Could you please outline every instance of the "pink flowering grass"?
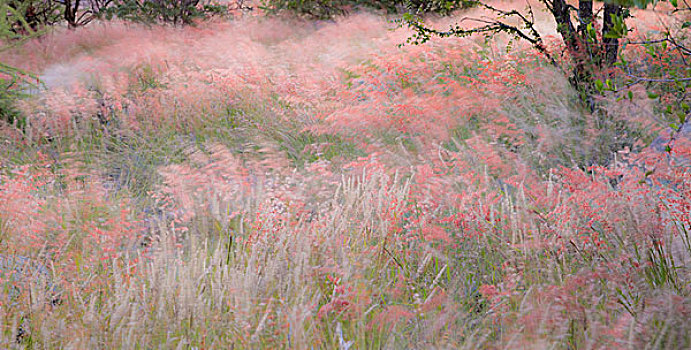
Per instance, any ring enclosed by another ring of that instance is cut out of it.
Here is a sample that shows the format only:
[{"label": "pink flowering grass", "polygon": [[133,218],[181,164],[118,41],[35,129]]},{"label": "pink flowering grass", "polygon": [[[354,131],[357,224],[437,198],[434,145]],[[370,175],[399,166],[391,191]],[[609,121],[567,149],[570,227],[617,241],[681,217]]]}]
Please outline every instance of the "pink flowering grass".
[{"label": "pink flowering grass", "polygon": [[[434,40],[426,45],[397,47],[409,34],[376,15],[358,14],[332,22],[311,23],[288,19],[255,17],[203,24],[195,28],[141,27],[119,23],[99,23],[72,31],[54,33],[16,49],[8,61],[39,73],[46,86],[18,104],[27,118],[25,131],[4,124],[0,132],[0,256],[25,257],[45,268],[59,292],[50,291],[27,276],[0,280],[0,342],[3,347],[81,348],[345,348],[487,348],[683,348],[690,343],[689,265],[691,261],[691,156],[688,135],[669,132],[656,101],[648,98],[645,85],[631,86],[631,100],[609,92],[598,97],[605,115],[583,108],[565,78],[526,47],[516,43],[507,51],[506,37],[484,42],[476,38]],[[59,294],[59,303],[44,302],[40,292]],[[548,35],[554,31],[549,22],[539,25]],[[437,20],[441,26],[454,18]]]}]

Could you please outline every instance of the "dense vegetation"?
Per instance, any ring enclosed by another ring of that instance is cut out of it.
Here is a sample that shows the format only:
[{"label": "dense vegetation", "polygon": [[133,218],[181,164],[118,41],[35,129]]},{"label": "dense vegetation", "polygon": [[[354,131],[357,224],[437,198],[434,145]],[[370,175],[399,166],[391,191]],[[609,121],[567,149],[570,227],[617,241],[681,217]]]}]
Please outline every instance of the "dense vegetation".
[{"label": "dense vegetation", "polygon": [[406,348],[691,348],[691,127],[688,121],[691,48],[689,6],[683,2],[579,3],[549,0],[539,2],[463,1],[274,0],[213,3],[198,0],[0,1],[0,348],[323,348],[327,349]]}]

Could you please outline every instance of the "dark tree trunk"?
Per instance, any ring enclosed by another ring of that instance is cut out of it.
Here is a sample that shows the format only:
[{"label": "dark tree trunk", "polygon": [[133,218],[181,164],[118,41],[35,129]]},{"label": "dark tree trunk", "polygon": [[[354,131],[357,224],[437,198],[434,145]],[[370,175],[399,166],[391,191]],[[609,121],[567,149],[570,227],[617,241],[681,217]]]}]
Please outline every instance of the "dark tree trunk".
[{"label": "dark tree trunk", "polygon": [[551,11],[557,24],[557,30],[561,35],[566,48],[574,63],[574,69],[573,74],[570,80],[572,86],[583,93],[584,97],[589,96],[592,89],[592,68],[591,70],[592,60],[589,58],[592,53],[591,46],[587,39],[586,27],[592,20],[592,1],[583,1],[579,2],[579,27],[576,29],[572,21],[571,12],[571,8],[565,0],[552,0],[551,5]]},{"label": "dark tree trunk", "polygon": [[593,41],[587,29],[593,22],[593,1],[588,1],[580,0],[578,10],[578,45],[578,56],[573,58],[576,62],[576,79],[583,85],[582,88],[586,89],[588,95],[591,91],[592,73],[593,57],[597,56],[597,46],[593,45]]},{"label": "dark tree trunk", "polygon": [[[618,57],[619,39],[610,37],[606,34],[612,30],[614,25],[613,16],[622,17],[622,7],[614,4],[606,3],[604,7],[604,17],[602,29],[602,42],[591,36],[587,29],[594,21],[593,0],[580,0],[577,9],[570,7],[566,0],[549,0],[545,2],[554,16],[557,26],[557,30],[562,37],[567,51],[574,62],[574,71],[571,81],[573,86],[588,95],[592,92],[594,70],[609,68],[615,63]],[[576,28],[572,20],[572,9],[577,11],[578,28]]]},{"label": "dark tree trunk", "polygon": [[578,50],[578,39],[576,35],[574,26],[571,20],[571,14],[569,6],[565,0],[553,0],[551,10],[557,24],[557,30],[561,35],[568,50],[571,55],[576,55]]},{"label": "dark tree trunk", "polygon": [[602,33],[603,33],[604,63],[606,67],[612,66],[616,61],[618,56],[619,42],[619,38],[612,38],[607,35],[613,28],[613,17],[622,17],[622,7],[618,5],[610,3],[606,3],[604,9]]},{"label": "dark tree trunk", "polygon": [[593,15],[593,1],[579,1],[579,8],[578,12],[579,22],[579,32],[584,32],[588,25],[592,23]]},{"label": "dark tree trunk", "polygon": [[68,24],[69,28],[73,29],[78,27],[78,23],[77,16],[79,9],[80,4],[80,0],[74,0],[74,4],[72,0],[66,0],[65,3],[64,18]]}]

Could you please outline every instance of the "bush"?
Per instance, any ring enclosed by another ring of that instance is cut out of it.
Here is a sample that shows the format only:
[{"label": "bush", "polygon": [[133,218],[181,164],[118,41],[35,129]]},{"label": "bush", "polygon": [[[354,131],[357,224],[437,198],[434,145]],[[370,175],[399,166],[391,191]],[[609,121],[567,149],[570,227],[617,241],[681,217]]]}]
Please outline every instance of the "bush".
[{"label": "bush", "polygon": [[7,39],[7,34],[13,34],[14,38],[19,38],[46,25],[51,25],[60,21],[61,17],[60,3],[55,1],[43,0],[0,0],[0,7],[4,12],[1,16],[2,24],[4,32],[2,37]]},{"label": "bush", "polygon": [[300,16],[318,19],[328,19],[338,15],[346,14],[351,9],[364,8],[380,10],[390,13],[410,12],[421,13],[433,13],[443,15],[447,15],[455,10],[470,7],[476,2],[471,0],[385,0],[381,1],[371,0],[264,0],[262,8],[270,14],[275,14],[283,12],[293,13]]},{"label": "bush", "polygon": [[[39,9],[38,5],[44,3],[37,1],[20,2],[12,0],[0,0],[0,52],[7,50],[27,40],[40,34],[36,29],[39,23],[46,23],[39,21]],[[25,95],[26,87],[34,86],[35,76],[16,67],[0,62],[0,120],[23,127],[24,121],[14,103]],[[27,13],[35,17],[26,16]]]},{"label": "bush", "polygon": [[227,10],[226,6],[220,5],[202,4],[200,0],[118,0],[109,7],[102,11],[102,15],[107,19],[117,18],[129,21],[148,23],[170,23],[174,25],[182,24],[186,25],[191,24],[196,20],[223,13]]},{"label": "bush", "polygon": [[18,81],[17,76],[11,76],[9,77],[0,77],[0,121],[5,121],[11,124],[17,124],[22,127],[23,121],[19,112],[15,106],[14,102],[23,96],[20,90],[17,89]]},{"label": "bush", "polygon": [[418,13],[432,13],[444,15],[447,15],[456,10],[474,6],[476,1],[468,0],[456,0],[452,1],[444,0],[406,0],[405,3],[406,8],[410,11],[414,11]]}]

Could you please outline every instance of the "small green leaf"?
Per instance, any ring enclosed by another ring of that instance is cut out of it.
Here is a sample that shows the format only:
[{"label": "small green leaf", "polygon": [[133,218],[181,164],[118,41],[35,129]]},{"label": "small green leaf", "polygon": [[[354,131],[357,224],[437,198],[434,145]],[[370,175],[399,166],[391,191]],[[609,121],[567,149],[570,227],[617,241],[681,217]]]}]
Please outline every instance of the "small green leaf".
[{"label": "small green leaf", "polygon": [[604,87],[604,85],[602,81],[598,79],[598,80],[595,81],[595,87],[598,92],[602,92]]},{"label": "small green leaf", "polygon": [[648,93],[648,98],[653,99],[655,99],[659,97],[659,95],[655,93],[651,92]]},{"label": "small green leaf", "polygon": [[633,99],[633,95],[632,91],[628,91],[628,97],[631,102]]},{"label": "small green leaf", "polygon": [[681,27],[683,29],[687,29],[685,28],[691,27],[691,21],[686,21],[688,22],[684,22]]}]

